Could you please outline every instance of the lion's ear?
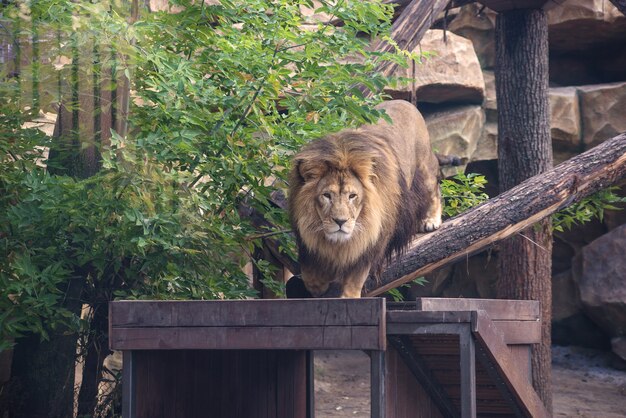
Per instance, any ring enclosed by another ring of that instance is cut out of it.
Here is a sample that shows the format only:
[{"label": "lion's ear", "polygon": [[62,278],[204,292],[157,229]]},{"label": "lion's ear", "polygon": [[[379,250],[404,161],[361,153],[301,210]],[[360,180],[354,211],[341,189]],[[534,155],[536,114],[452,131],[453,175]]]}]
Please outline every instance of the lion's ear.
[{"label": "lion's ear", "polygon": [[326,165],[316,160],[313,159],[297,158],[294,163],[296,164],[296,169],[300,176],[302,181],[306,183],[315,180],[319,178],[324,174]]}]

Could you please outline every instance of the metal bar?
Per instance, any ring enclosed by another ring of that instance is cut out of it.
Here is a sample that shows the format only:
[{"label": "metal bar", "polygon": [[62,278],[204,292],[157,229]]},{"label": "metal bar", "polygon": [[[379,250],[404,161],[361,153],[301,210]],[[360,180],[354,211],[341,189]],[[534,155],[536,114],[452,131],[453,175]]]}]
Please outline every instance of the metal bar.
[{"label": "metal bar", "polygon": [[132,350],[123,351],[123,367],[122,384],[123,388],[122,409],[122,418],[136,418],[136,393],[135,386],[136,374],[134,358],[135,354]]},{"label": "metal bar", "polygon": [[461,390],[461,414],[462,418],[476,418],[476,378],[475,345],[471,331],[468,326],[466,330],[459,335],[460,351]]},{"label": "metal bar", "polygon": [[385,351],[373,350],[369,352],[371,364],[370,374],[371,404],[371,418],[385,418]]}]

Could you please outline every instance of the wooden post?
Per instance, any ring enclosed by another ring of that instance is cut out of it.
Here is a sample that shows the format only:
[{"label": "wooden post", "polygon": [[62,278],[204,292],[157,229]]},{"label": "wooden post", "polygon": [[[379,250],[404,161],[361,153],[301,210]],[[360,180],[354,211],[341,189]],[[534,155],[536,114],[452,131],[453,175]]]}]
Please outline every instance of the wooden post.
[{"label": "wooden post", "polygon": [[369,352],[371,364],[370,373],[371,409],[370,413],[371,418],[385,418],[385,351],[374,350]]},{"label": "wooden post", "polygon": [[135,380],[136,374],[133,351],[127,350],[123,352],[123,367],[124,369],[122,387],[123,385],[122,414],[123,418],[136,418],[136,401]]},{"label": "wooden post", "polygon": [[464,418],[476,418],[476,383],[475,344],[469,327],[465,327],[459,334],[460,352],[461,391],[461,416]]}]

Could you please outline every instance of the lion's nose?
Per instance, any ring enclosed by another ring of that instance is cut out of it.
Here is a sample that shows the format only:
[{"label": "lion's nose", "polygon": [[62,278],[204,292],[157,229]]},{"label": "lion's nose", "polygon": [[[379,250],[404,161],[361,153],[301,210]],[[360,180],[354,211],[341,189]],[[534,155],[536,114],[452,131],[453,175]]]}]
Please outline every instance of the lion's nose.
[{"label": "lion's nose", "polygon": [[341,228],[343,224],[345,224],[347,220],[348,219],[341,219],[333,218],[333,219],[337,225]]}]

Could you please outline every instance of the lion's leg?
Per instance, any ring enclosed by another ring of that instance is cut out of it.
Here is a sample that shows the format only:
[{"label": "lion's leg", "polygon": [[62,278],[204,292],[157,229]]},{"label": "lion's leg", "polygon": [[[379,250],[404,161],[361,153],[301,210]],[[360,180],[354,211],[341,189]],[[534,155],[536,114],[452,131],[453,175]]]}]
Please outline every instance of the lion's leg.
[{"label": "lion's leg", "polygon": [[421,226],[421,230],[425,232],[430,232],[435,230],[439,228],[442,222],[442,207],[441,196],[440,191],[438,186],[432,191],[430,197],[431,201],[428,207],[425,218]]},{"label": "lion's leg", "polygon": [[328,290],[329,286],[331,282],[325,277],[318,272],[313,269],[308,268],[304,266],[301,266],[301,277],[306,289],[310,292],[312,296],[319,297],[325,294]]},{"label": "lion's leg", "polygon": [[370,269],[368,265],[364,271],[358,271],[347,276],[344,280],[342,298],[360,298],[363,286],[365,282],[368,277]]}]

